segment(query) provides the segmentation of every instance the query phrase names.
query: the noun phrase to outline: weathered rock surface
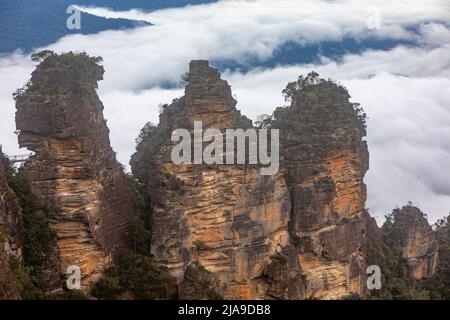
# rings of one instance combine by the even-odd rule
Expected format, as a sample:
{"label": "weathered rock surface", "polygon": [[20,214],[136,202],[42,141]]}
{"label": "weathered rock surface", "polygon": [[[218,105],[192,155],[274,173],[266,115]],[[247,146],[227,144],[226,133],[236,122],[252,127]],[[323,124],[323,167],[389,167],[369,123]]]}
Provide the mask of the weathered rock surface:
{"label": "weathered rock surface", "polygon": [[16,95],[16,125],[19,132],[19,145],[35,152],[34,156],[25,163],[23,170],[31,182],[33,191],[42,198],[52,211],[51,226],[58,235],[57,246],[61,273],[65,274],[67,267],[73,265],[80,266],[82,274],[82,288],[87,289],[92,282],[96,281],[113,256],[126,246],[126,232],[134,214],[134,194],[127,184],[122,170],[110,145],[109,132],[103,114],[103,106],[96,93],[97,82],[102,79],[104,71],[98,64],[99,60],[86,55],[69,53],[60,55],[51,53],[38,65],[26,87]]}
{"label": "weathered rock surface", "polygon": [[[363,294],[365,281],[364,244],[366,188],[362,180],[368,168],[368,154],[365,136],[364,120],[357,106],[349,102],[349,96],[346,90],[330,81],[324,81],[312,76],[302,80],[291,93],[292,103],[291,107],[278,109],[267,125],[280,130],[283,169],[278,174],[266,177],[260,175],[257,166],[243,165],[173,165],[170,159],[170,144],[166,142],[160,147],[154,164],[143,170],[141,165],[146,153],[142,142],[132,161],[135,173],[143,173],[141,179],[146,180],[154,211],[153,252],[159,261],[168,266],[181,280],[186,269],[193,261],[198,261],[218,278],[226,298],[275,298],[279,299],[306,298],[339,298],[352,293]],[[193,120],[202,120],[204,128],[234,128],[243,123],[228,85],[215,70],[209,67],[206,61],[192,61],[187,79],[186,95],[165,108],[158,128],[149,134],[149,141],[168,141],[171,130],[182,127],[192,128]],[[147,146],[147,155],[156,149]],[[176,185],[179,190],[175,190],[170,185]]]}
{"label": "weathered rock surface", "polygon": [[285,175],[291,198],[290,231],[298,238],[299,248],[298,254],[301,266],[306,278],[307,298],[333,299],[342,297],[350,293],[363,294],[364,289],[365,265],[362,249],[364,242],[364,233],[365,223],[363,217],[366,198],[366,188],[363,179],[368,167],[368,153],[367,144],[363,139],[366,134],[364,117],[357,105],[349,102],[350,96],[344,88],[330,81],[319,79],[317,74],[311,72],[306,78],[300,77],[298,81],[289,84],[284,92],[287,98],[291,100],[291,105],[286,108],[279,108],[275,111],[272,122],[272,126],[280,129],[282,164],[286,171]]}
{"label": "weathered rock surface", "polygon": [[[366,187],[363,181],[369,158],[366,141],[365,116],[357,104],[350,103],[348,91],[334,82],[321,79],[314,73],[289,84],[284,92],[292,105],[280,108],[261,125],[280,130],[281,167],[277,175],[261,176],[261,166],[252,164],[173,164],[171,157],[172,147],[178,142],[171,142],[171,132],[182,127],[194,134],[194,121],[202,121],[203,129],[253,128],[252,122],[238,112],[229,84],[204,60],[191,61],[184,96],[163,107],[158,126],[147,125],[139,136],[137,150],[131,160],[133,174],[146,185],[151,204],[152,224],[151,253],[158,264],[166,266],[178,282],[178,296],[183,299],[302,299],[338,299],[351,294],[365,296],[366,258],[376,264],[376,259],[395,259],[398,250],[390,250],[390,246],[401,249],[401,273],[412,279],[430,278],[436,271],[438,260],[438,243],[435,233],[420,210],[410,205],[394,212],[391,224],[381,230],[365,209]],[[43,199],[51,212],[51,226],[58,236],[56,252],[58,259],[47,266],[49,282],[57,282],[51,272],[54,267],[62,276],[69,265],[81,266],[83,290],[87,290],[117,254],[127,247],[127,231],[135,213],[135,198],[111,147],[102,105],[96,93],[97,83],[104,75],[98,59],[84,55],[46,53],[26,87],[17,93],[16,121],[20,145],[36,153],[21,169],[31,182],[33,191]],[[14,299],[21,298],[14,285],[10,264],[12,257],[20,260],[23,234],[19,205],[4,178],[5,173],[0,164],[0,297]],[[443,224],[437,235],[448,237],[448,226]]]}
{"label": "weathered rock surface", "polygon": [[[147,184],[153,210],[152,252],[156,260],[168,267],[181,283],[186,270],[194,263],[199,263],[218,280],[221,294],[228,299],[259,299],[268,298],[268,287],[273,287],[271,295],[280,298],[298,299],[302,297],[302,281],[298,261],[294,255],[288,262],[294,266],[282,281],[290,281],[295,290],[278,290],[274,282],[280,281],[273,275],[268,282],[267,271],[271,263],[271,257],[281,250],[290,250],[288,227],[290,208],[289,195],[282,173],[271,176],[262,176],[258,165],[205,165],[173,164],[170,157],[171,148],[170,131],[179,128],[193,129],[193,121],[202,120],[204,129],[248,128],[252,124],[236,110],[230,88],[226,81],[220,79],[220,74],[205,61],[191,61],[185,95],[164,108],[159,125],[141,144],[132,159],[133,172]],[[158,139],[163,142],[155,149],[155,144]],[[142,165],[153,157],[151,165]],[[154,143],[146,146],[146,140]],[[151,155],[156,150],[157,156]]]}
{"label": "weathered rock surface", "polygon": [[23,226],[20,206],[17,198],[13,191],[9,186],[6,180],[6,169],[3,163],[4,157],[0,148],[0,300],[5,299],[20,299],[20,297],[11,268],[11,263],[14,258],[19,264],[22,258],[23,233]]}
{"label": "weathered rock surface", "polygon": [[387,243],[391,243],[400,248],[402,259],[402,272],[410,278],[417,279],[428,278],[435,274],[438,263],[438,254],[439,248],[436,234],[432,229],[424,215],[419,209],[411,205],[407,205],[401,209],[394,210],[393,215],[393,223],[386,235]]}
{"label": "weathered rock surface", "polygon": [[437,227],[435,233],[436,231],[436,237],[438,241],[440,249],[444,247],[447,243],[450,243],[450,215],[446,217],[448,218],[438,220],[437,224],[436,225]]}
{"label": "weathered rock surface", "polygon": [[364,217],[365,221],[366,241],[370,240],[374,242],[382,243],[384,240],[384,235],[382,229],[378,227],[377,223],[375,219],[376,218],[371,217],[369,213],[367,212],[366,211]]}

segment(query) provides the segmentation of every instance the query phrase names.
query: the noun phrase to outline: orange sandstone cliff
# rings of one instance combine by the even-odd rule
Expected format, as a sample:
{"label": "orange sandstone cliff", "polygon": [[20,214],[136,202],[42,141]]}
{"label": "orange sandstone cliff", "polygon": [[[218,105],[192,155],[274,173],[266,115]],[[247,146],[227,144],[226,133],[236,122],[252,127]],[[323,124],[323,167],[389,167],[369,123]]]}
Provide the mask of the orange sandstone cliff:
{"label": "orange sandstone cliff", "polygon": [[110,145],[109,132],[103,114],[103,106],[96,93],[97,82],[103,78],[104,69],[98,63],[100,59],[81,54],[70,53],[59,55],[49,53],[37,67],[26,87],[16,94],[16,124],[19,135],[19,144],[36,154],[21,168],[31,182],[33,191],[40,196],[52,212],[51,226],[57,235],[57,245],[59,272],[64,275],[68,267],[73,265],[81,268],[81,281],[82,289],[86,289],[99,278],[103,269],[110,264],[112,258],[126,246],[127,228],[134,214],[133,192],[126,183],[124,174]]}
{"label": "orange sandstone cliff", "polygon": [[[261,176],[259,165],[173,165],[170,156],[170,131],[179,128],[192,129],[193,120],[203,120],[203,129],[250,128],[252,123],[238,112],[229,84],[220,78],[220,74],[205,61],[191,61],[187,82],[185,96],[164,107],[159,126],[142,142],[132,160],[133,171],[138,178],[146,180],[153,210],[152,253],[157,261],[166,266],[182,283],[186,270],[192,266],[201,265],[217,279],[219,292],[227,299],[261,299],[273,297],[294,299],[303,297],[301,271],[289,240],[288,228],[290,211],[289,193],[281,172],[272,176]],[[279,275],[279,268],[275,266],[282,255],[289,263],[289,271]],[[162,142],[159,147],[154,148],[157,135]],[[150,164],[148,156],[155,152],[156,156]],[[277,286],[284,281],[285,287],[281,289]]]}
{"label": "orange sandstone cliff", "polygon": [[[256,127],[237,108],[230,86],[206,60],[191,61],[184,96],[162,107],[159,125],[146,124],[138,138],[136,151],[130,162],[133,174],[145,188],[150,201],[151,231],[151,253],[155,264],[166,267],[177,280],[179,299],[339,299],[351,295],[366,296],[366,260],[376,264],[380,261],[373,253],[367,255],[367,244],[398,247],[401,252],[401,272],[410,279],[430,278],[437,271],[438,247],[435,233],[419,210],[411,206],[395,211],[392,222],[381,230],[365,209],[366,187],[363,181],[369,162],[364,114],[358,104],[352,103],[346,89],[332,81],[322,79],[314,72],[287,85],[284,94],[290,105],[276,109],[272,116],[261,120],[260,128],[278,129],[280,133],[280,169],[275,175],[261,175],[261,164],[174,164],[171,158],[173,130],[183,128],[194,134],[194,121],[202,121],[203,129],[248,129]],[[81,267],[82,289],[86,291],[130,244],[130,225],[135,215],[135,191],[128,183],[111,147],[102,104],[95,92],[104,72],[99,58],[70,53],[59,55],[45,51],[36,56],[40,61],[28,84],[16,93],[16,121],[20,145],[35,153],[19,171],[30,181],[32,190],[44,203],[50,214],[50,225],[56,235],[56,245],[45,268],[49,288],[57,288],[69,265]],[[6,181],[6,166],[0,166],[0,271],[1,297],[17,299],[21,296],[15,287],[11,260],[21,258],[24,232],[21,220],[21,208]]]}
{"label": "orange sandstone cliff", "polygon": [[317,74],[311,73],[305,78],[301,76],[296,82],[289,83],[284,92],[286,99],[291,101],[291,105],[284,108],[278,108],[273,115],[272,126],[280,129],[283,164],[287,184],[291,198],[290,235],[296,238],[299,261],[305,276],[307,298],[336,299],[351,293],[363,295],[365,282],[365,263],[362,249],[365,239],[364,209],[366,198],[366,187],[363,180],[368,167],[369,156],[365,136],[365,116],[356,104],[349,102],[350,96],[344,88],[331,81],[320,79]]}
{"label": "orange sandstone cliff", "polygon": [[[350,103],[348,93],[331,81],[315,82],[319,79],[309,77],[291,93],[292,106],[276,110],[273,118],[266,123],[267,127],[280,129],[282,156],[282,169],[274,176],[261,176],[256,165],[174,165],[170,159],[170,131],[177,128],[191,128],[193,120],[202,120],[204,128],[246,128],[251,127],[235,108],[236,102],[232,97],[230,87],[206,61],[191,61],[185,96],[164,107],[158,128],[148,128],[148,136],[142,140],[132,160],[133,172],[142,180],[146,182],[153,209],[153,227],[152,252],[160,263],[168,266],[181,282],[188,266],[195,262],[200,264],[218,279],[220,290],[226,298],[283,298],[287,299],[316,298],[339,298],[351,293],[364,294],[365,265],[362,249],[364,241],[364,208],[366,193],[363,177],[368,168],[368,155],[365,137],[364,120],[356,106]],[[157,152],[151,164],[144,162]]]}
{"label": "orange sandstone cliff", "polygon": [[428,278],[435,274],[438,266],[438,255],[439,248],[437,235],[428,222],[424,214],[417,208],[411,205],[407,205],[400,209],[395,209],[392,215],[393,224],[386,229],[386,239],[387,243],[400,249],[402,261],[401,264],[401,272],[406,276],[413,279],[419,279]]}

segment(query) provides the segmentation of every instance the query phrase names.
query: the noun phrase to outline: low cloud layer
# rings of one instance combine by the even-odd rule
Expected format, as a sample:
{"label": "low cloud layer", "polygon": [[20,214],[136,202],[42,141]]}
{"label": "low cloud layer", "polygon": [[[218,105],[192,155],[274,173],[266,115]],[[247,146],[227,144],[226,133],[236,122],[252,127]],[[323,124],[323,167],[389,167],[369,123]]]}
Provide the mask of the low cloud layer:
{"label": "low cloud layer", "polygon": [[[48,48],[57,51],[87,51],[90,55],[103,55],[106,72],[99,91],[111,131],[111,140],[121,162],[127,164],[134,147],[134,139],[146,121],[158,122],[159,103],[170,103],[172,99],[182,95],[180,75],[186,72],[190,59],[233,60],[245,61],[250,55],[266,60],[283,42],[311,43],[330,39],[339,40],[344,36],[412,39],[417,46],[400,46],[388,51],[366,51],[358,55],[346,55],[339,62],[324,58],[316,65],[279,66],[273,69],[255,69],[248,73],[224,72],[223,77],[229,81],[243,113],[255,119],[258,114],[272,112],[275,107],[284,104],[281,92],[287,83],[312,70],[339,81],[348,88],[353,100],[361,103],[369,115],[368,139],[371,157],[371,168],[366,179],[369,190],[368,206],[374,216],[381,217],[392,209],[410,200],[422,208],[434,220],[447,214],[450,209],[450,145],[448,141],[450,117],[450,14],[447,1],[375,1],[365,2],[345,0],[337,1],[260,1],[223,1],[213,4],[157,11],[149,14],[140,12],[112,13],[104,9],[88,9],[92,13],[148,20],[156,25],[125,31],[106,31],[97,35],[65,37]],[[14,129],[14,105],[11,94],[28,80],[34,67],[28,58],[18,53],[0,60],[0,142],[8,154],[25,153],[18,149]],[[378,30],[367,30],[368,7],[381,7],[382,27]],[[166,83],[180,84],[180,89],[161,89]]]}

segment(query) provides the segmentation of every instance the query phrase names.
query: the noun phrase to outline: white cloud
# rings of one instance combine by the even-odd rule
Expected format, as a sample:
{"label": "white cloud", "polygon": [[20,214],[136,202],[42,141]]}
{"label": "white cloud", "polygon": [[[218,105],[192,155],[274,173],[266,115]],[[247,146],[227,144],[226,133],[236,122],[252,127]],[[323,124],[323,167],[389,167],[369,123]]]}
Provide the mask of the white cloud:
{"label": "white cloud", "polygon": [[[416,50],[411,48],[408,63],[402,58],[403,54],[398,55],[397,63],[382,64],[387,67],[395,72],[404,63],[406,77],[376,70],[378,64],[374,63],[375,70],[370,69],[366,70],[366,76],[360,73],[356,75],[349,71],[355,69],[366,60],[365,55],[355,56],[340,66],[333,63],[317,66],[279,68],[244,75],[232,74],[223,76],[232,84],[238,100],[238,107],[254,118],[258,114],[271,112],[275,106],[283,104],[281,90],[288,80],[294,80],[300,74],[305,74],[312,70],[317,70],[323,76],[330,76],[339,80],[348,89],[353,101],[361,103],[368,115],[368,140],[370,155],[370,169],[365,180],[368,186],[368,199],[367,206],[379,221],[396,206],[403,206],[410,200],[429,215],[432,221],[447,215],[450,211],[450,144],[448,140],[450,133],[450,84],[449,69],[441,71],[448,76],[422,76],[419,68],[407,68],[407,64],[413,65],[427,60],[428,64],[442,62],[444,66],[446,61],[436,61],[432,52],[427,59],[420,54],[415,56]],[[450,48],[447,48],[446,58],[450,56]],[[427,74],[425,65],[422,73]],[[390,57],[397,51],[392,50]],[[371,77],[365,77],[371,74],[376,74]],[[382,60],[384,55],[378,55]]]}
{"label": "white cloud", "polygon": [[[339,40],[348,34],[358,39],[370,36],[395,39],[414,39],[420,46],[412,47],[400,46],[388,51],[366,51],[359,55],[347,55],[338,62],[322,58],[320,65],[282,66],[269,70],[256,69],[246,74],[227,72],[222,76],[232,85],[240,110],[253,118],[262,113],[271,113],[276,106],[283,104],[281,91],[288,82],[314,69],[324,76],[339,80],[347,87],[354,100],[363,103],[370,117],[368,138],[371,155],[371,169],[367,177],[369,192],[368,206],[375,215],[381,216],[396,206],[411,200],[419,205],[435,219],[450,211],[449,186],[449,144],[444,138],[448,137],[449,109],[450,49],[449,28],[438,21],[450,22],[449,2],[444,0],[418,1],[397,0],[357,1],[348,0],[330,1],[277,1],[262,0],[258,1],[222,1],[212,4],[144,13],[140,12],[114,13],[118,16],[149,21],[155,25],[126,31],[108,31],[89,36],[75,35],[66,37],[48,47],[54,51],[85,50],[90,54],[103,56],[106,73],[99,90],[111,132],[111,139],[122,163],[126,164],[134,148],[134,139],[146,121],[158,121],[158,104],[169,102],[183,93],[181,89],[160,89],[165,82],[179,82],[179,78],[187,69],[190,59],[234,59],[243,61],[251,55],[264,59],[270,57],[278,46],[286,41],[309,43],[332,39]],[[18,54],[0,60],[0,140],[8,153],[18,153],[14,129],[14,107],[11,94],[28,80],[33,67],[28,57]],[[381,8],[382,24],[381,30],[366,30],[367,10],[371,5]],[[111,11],[88,9],[101,15],[112,15]],[[412,32],[410,27],[420,25],[419,34]]]}
{"label": "white cloud", "polygon": [[420,26],[420,32],[423,36],[419,39],[419,43],[431,46],[438,47],[444,44],[450,44],[450,30],[442,24],[434,23],[428,23]]}
{"label": "white cloud", "polygon": [[101,95],[101,99],[105,107],[105,118],[108,119],[108,126],[111,130],[110,137],[114,148],[117,153],[119,159],[123,164],[127,165],[131,155],[135,148],[135,140],[140,130],[148,121],[157,124],[159,121],[159,104],[171,103],[173,99],[183,95],[183,90],[154,88],[136,93],[131,91],[115,91],[107,92]]}
{"label": "white cloud", "polygon": [[391,74],[381,74],[370,79],[357,79],[344,81],[354,100],[363,104],[369,116],[368,140],[370,155],[370,169],[366,177],[366,181],[369,187],[369,196],[367,206],[375,216],[379,219],[396,206],[401,206],[410,201],[417,205],[434,220],[447,215],[450,211],[450,144],[448,138],[450,134],[450,105],[450,79],[442,77],[423,78],[395,76]]}
{"label": "white cloud", "polygon": [[[116,12],[101,8],[83,8],[87,12],[108,17],[120,17],[145,20],[155,25],[127,31],[108,31],[89,37],[78,36],[66,37],[50,48],[57,50],[86,50],[93,54],[103,55],[110,77],[102,86],[135,90],[159,85],[161,81],[177,82],[180,72],[186,70],[188,62],[195,57],[213,60],[226,59],[234,59],[244,61],[250,57],[266,59],[271,57],[275,49],[287,41],[308,44],[326,40],[342,40],[346,35],[361,39],[371,37],[414,40],[417,36],[409,28],[428,21],[450,21],[450,8],[446,0],[419,1],[403,0],[392,1],[384,0],[363,1],[347,0],[334,1],[314,0],[266,0],[250,1],[241,0],[237,1],[220,1],[216,3],[155,11],[150,13],[145,13],[135,10],[124,12]],[[371,7],[380,7],[382,22],[380,30],[369,30],[366,25],[371,13],[366,10]],[[147,65],[149,70],[142,71]]]}
{"label": "white cloud", "polygon": [[29,77],[30,71],[33,67],[30,60],[19,53],[9,56],[8,58],[0,59],[0,106],[1,110],[0,115],[0,145],[3,145],[3,151],[13,153],[24,153],[24,151],[19,151],[17,144],[17,137],[13,134],[15,130],[15,109],[12,95],[18,88],[22,87]]}

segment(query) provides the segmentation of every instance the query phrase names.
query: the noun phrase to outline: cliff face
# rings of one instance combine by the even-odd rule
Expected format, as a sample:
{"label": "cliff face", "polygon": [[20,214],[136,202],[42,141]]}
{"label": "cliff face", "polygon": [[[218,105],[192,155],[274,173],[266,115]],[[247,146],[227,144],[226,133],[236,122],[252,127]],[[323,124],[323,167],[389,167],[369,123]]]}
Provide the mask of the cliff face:
{"label": "cliff face", "polygon": [[[365,116],[357,104],[350,103],[348,91],[333,82],[320,79],[315,72],[288,85],[284,92],[291,105],[277,109],[271,118],[263,121],[261,127],[280,130],[281,167],[278,173],[270,176],[261,175],[261,165],[255,164],[174,164],[170,153],[177,142],[171,142],[172,130],[185,128],[195,137],[194,121],[202,121],[202,129],[254,129],[252,122],[238,111],[230,87],[205,60],[191,61],[184,96],[163,107],[158,126],[146,125],[139,136],[137,150],[131,160],[132,172],[146,187],[151,203],[151,252],[157,264],[167,267],[177,280],[179,297],[183,299],[207,299],[223,297],[229,299],[338,299],[354,293],[365,297],[366,262],[382,266],[386,297],[396,297],[396,282],[400,270],[402,278],[417,279],[429,278],[436,273],[438,258],[438,243],[436,235],[420,210],[410,205],[395,211],[381,230],[365,209],[366,187],[363,181],[369,158],[366,141]],[[71,265],[80,266],[82,274],[82,289],[86,291],[113,259],[127,247],[128,230],[135,214],[135,193],[129,185],[110,145],[108,128],[103,117],[103,106],[95,91],[104,71],[97,58],[71,53],[59,55],[44,51],[40,63],[26,87],[16,93],[16,120],[20,145],[36,153],[20,170],[31,183],[32,190],[44,201],[51,214],[50,223],[57,236],[57,244],[43,268],[51,288]],[[17,299],[20,295],[15,287],[10,261],[22,257],[23,231],[20,204],[6,182],[6,172],[0,161],[0,298]],[[441,225],[437,233],[442,243],[448,243],[448,223]],[[226,151],[215,156],[225,157]]]}
{"label": "cliff face", "polygon": [[290,226],[291,233],[298,238],[298,255],[303,271],[306,275],[307,297],[324,299],[341,297],[350,293],[362,294],[365,275],[363,251],[365,225],[363,217],[366,198],[366,188],[363,179],[368,167],[368,152],[367,145],[363,138],[366,134],[363,115],[356,105],[349,102],[349,96],[346,90],[332,82],[319,79],[317,74],[311,72],[306,78],[300,77],[298,81],[289,84],[284,92],[291,105],[286,108],[277,108],[272,121],[274,127],[280,128],[282,164],[286,171],[285,175],[292,202]]}
{"label": "cliff face", "polygon": [[450,249],[448,245],[450,242],[450,214],[446,219],[442,219],[437,222],[436,235],[439,245],[439,249],[443,249],[447,250]]}
{"label": "cliff face", "polygon": [[[193,121],[203,120],[203,129],[249,128],[252,124],[236,110],[230,88],[226,81],[220,79],[220,73],[208,66],[208,61],[193,61],[190,65],[185,96],[164,108],[159,124],[142,143],[132,160],[133,170],[141,180],[146,179],[153,210],[152,252],[156,260],[167,266],[179,281],[183,281],[184,273],[193,263],[197,263],[213,274],[219,284],[219,292],[227,299],[258,299],[274,297],[295,299],[302,297],[302,282],[298,259],[289,253],[292,249],[289,240],[288,227],[290,207],[289,194],[281,172],[272,176],[261,176],[259,165],[220,165],[188,164],[174,165],[171,160],[170,131],[179,128],[186,128],[192,131]],[[274,256],[284,256],[283,264],[293,265],[281,276],[277,274],[279,268],[272,267]],[[156,141],[158,135],[162,141],[151,163],[142,171],[143,164],[155,149],[154,142],[145,147],[145,141]],[[280,290],[277,286],[281,281],[291,284]]]}
{"label": "cliff face", "polygon": [[122,170],[110,145],[108,128],[103,117],[103,106],[96,93],[97,83],[103,76],[104,68],[98,65],[99,59],[89,57],[85,54],[67,54],[57,55],[50,53],[38,66],[26,87],[16,95],[16,125],[19,132],[19,145],[36,153],[33,157],[25,163],[23,170],[31,182],[33,191],[43,199],[52,212],[51,226],[58,235],[57,246],[61,274],[65,274],[68,266],[75,265],[81,268],[83,289],[87,289],[109,263],[111,258],[126,245],[125,240],[128,226],[134,214],[134,194],[127,184]]}
{"label": "cliff face", "polygon": [[4,160],[3,155],[0,148],[0,300],[5,299],[20,299],[20,295],[17,289],[10,265],[13,259],[20,261],[22,257],[23,233],[23,225],[21,215],[21,211],[18,200],[6,180],[6,169],[1,160]]}
{"label": "cliff face", "polygon": [[[363,218],[366,190],[363,179],[368,167],[368,154],[365,136],[364,118],[357,106],[350,103],[346,90],[329,81],[319,80],[314,74],[289,85],[286,92],[293,101],[290,107],[277,109],[273,118],[265,123],[269,128],[280,128],[282,159],[281,171],[274,176],[261,176],[257,165],[174,165],[170,158],[170,132],[176,128],[192,128],[193,121],[202,119],[204,128],[224,128],[249,127],[237,110],[228,85],[215,70],[209,67],[206,61],[192,61],[188,76],[185,96],[164,108],[158,127],[147,130],[148,137],[142,139],[137,152],[132,159],[133,170],[147,185],[152,202],[154,219],[152,249],[158,260],[167,266],[182,280],[184,270],[195,260],[218,278],[226,298],[339,298],[351,293],[364,294],[365,266],[363,252],[365,222]],[[156,141],[162,141],[152,164],[143,168],[142,164],[155,150]]]}
{"label": "cliff face", "polygon": [[432,229],[424,215],[418,208],[409,205],[398,210],[394,210],[392,226],[388,230],[386,237],[387,243],[390,243],[400,248],[402,260],[401,265],[402,272],[409,278],[416,279],[428,278],[435,274],[437,268],[439,247],[435,232]]}

